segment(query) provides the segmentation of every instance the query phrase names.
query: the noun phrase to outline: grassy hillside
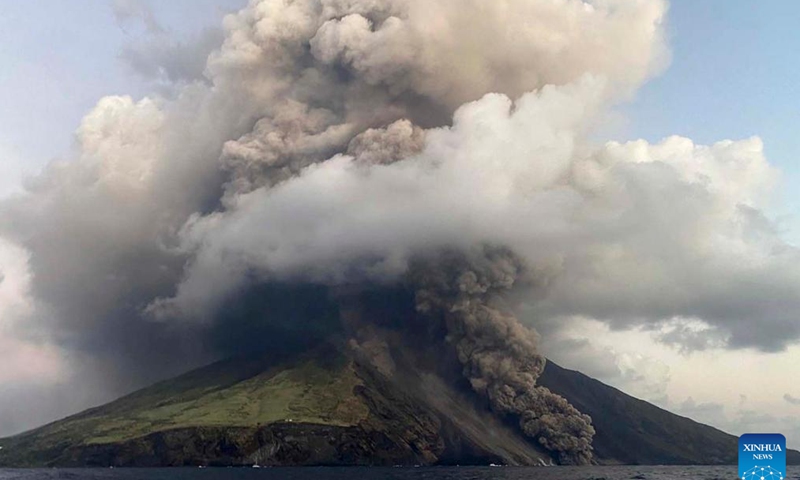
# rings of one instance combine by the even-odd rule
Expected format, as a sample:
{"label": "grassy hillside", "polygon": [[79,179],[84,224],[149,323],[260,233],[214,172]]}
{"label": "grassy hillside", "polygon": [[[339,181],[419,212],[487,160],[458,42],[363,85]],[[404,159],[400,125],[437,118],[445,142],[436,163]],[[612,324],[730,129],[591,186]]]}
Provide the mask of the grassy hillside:
{"label": "grassy hillside", "polygon": [[350,364],[343,363],[331,369],[323,368],[309,360],[278,371],[266,371],[222,389],[206,386],[186,391],[176,390],[170,385],[144,392],[131,399],[127,399],[88,418],[79,418],[63,423],[64,430],[81,430],[91,433],[84,439],[88,443],[103,443],[118,442],[138,437],[160,430],[186,427],[221,426],[249,426],[283,421],[345,426],[351,426],[366,418],[368,408],[352,394],[354,387],[360,383]]}
{"label": "grassy hillside", "polygon": [[[533,441],[522,436],[512,420],[494,417],[467,387],[446,379],[460,377],[458,373],[437,373],[422,359],[407,357],[403,349],[394,352],[392,373],[381,372],[360,356],[327,347],[305,356],[291,359],[261,356],[223,361],[155,385],[108,404],[15,437],[0,440],[0,466],[170,466],[193,465],[312,465],[479,464],[498,463],[528,465],[549,461],[550,456]],[[577,372],[566,370],[549,361],[540,383],[566,398],[580,410],[590,415],[597,431],[593,444],[596,460],[605,463],[664,464],[735,463],[737,438],[639,400]],[[789,461],[796,464],[800,454],[789,451]]]}
{"label": "grassy hillside", "polygon": [[108,404],[14,437],[0,440],[0,466],[44,466],[246,465],[256,463],[271,465],[359,464],[374,465],[458,463],[488,463],[533,464],[545,455],[487,412],[480,412],[443,382],[429,378],[425,385],[437,385],[434,402],[413,369],[402,382],[387,378],[359,360],[328,347],[309,355],[287,361],[267,357],[239,358],[221,362],[155,385]]}
{"label": "grassy hillside", "polygon": [[264,359],[248,359],[222,362],[158,384],[111,403],[1,442],[6,453],[21,449],[46,450],[86,445],[120,443],[161,431],[193,427],[248,427],[279,422],[292,422],[339,426],[354,426],[367,417],[369,410],[362,400],[353,394],[354,388],[361,383],[354,371],[352,362],[336,354],[325,359],[321,357],[305,358],[279,368],[268,368]]}

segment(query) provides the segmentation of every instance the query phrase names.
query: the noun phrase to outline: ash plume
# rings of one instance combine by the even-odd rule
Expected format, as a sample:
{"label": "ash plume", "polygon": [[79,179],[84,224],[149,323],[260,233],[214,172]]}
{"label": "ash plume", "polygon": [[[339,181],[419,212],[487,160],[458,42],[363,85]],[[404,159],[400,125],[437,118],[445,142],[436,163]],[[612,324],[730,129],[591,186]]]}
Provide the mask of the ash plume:
{"label": "ash plume", "polygon": [[439,319],[446,325],[447,339],[455,348],[465,376],[477,393],[487,399],[495,412],[516,417],[523,432],[557,455],[561,464],[589,464],[592,458],[591,440],[595,433],[589,416],[582,414],[563,398],[536,384],[545,366],[545,358],[537,353],[538,338],[535,332],[524,326],[513,315],[502,310],[500,296],[524,279],[525,269],[521,259],[508,250],[485,248],[475,255],[449,254],[416,262],[410,269],[410,281],[416,288],[416,308],[421,314]]}
{"label": "ash plume", "polygon": [[[253,0],[239,12],[225,17],[223,39],[206,59],[202,81],[195,78],[213,36],[145,62],[149,49],[137,51],[137,63],[145,69],[192,51],[191,69],[162,79],[175,82],[169,97],[103,97],[77,128],[75,155],[51,163],[17,195],[0,200],[0,237],[24,252],[24,264],[4,269],[0,290],[23,284],[24,309],[0,295],[0,334],[15,343],[40,345],[74,374],[62,389],[85,386],[89,403],[105,400],[143,384],[242,349],[275,347],[280,341],[260,341],[277,332],[297,345],[331,334],[342,310],[331,290],[366,287],[385,292],[411,283],[420,315],[444,323],[470,384],[498,414],[514,418],[522,430],[570,464],[590,459],[591,424],[585,416],[535,383],[544,364],[529,326],[572,316],[600,319],[616,328],[655,328],[683,321],[698,322],[726,348],[780,349],[800,338],[800,330],[791,313],[799,309],[800,253],[781,238],[775,224],[762,212],[775,177],[758,138],[700,146],[685,138],[598,144],[590,135],[609,107],[625,100],[669,61],[663,31],[665,0],[437,0]],[[528,317],[516,320],[517,302],[503,303],[506,295],[525,300]]]}

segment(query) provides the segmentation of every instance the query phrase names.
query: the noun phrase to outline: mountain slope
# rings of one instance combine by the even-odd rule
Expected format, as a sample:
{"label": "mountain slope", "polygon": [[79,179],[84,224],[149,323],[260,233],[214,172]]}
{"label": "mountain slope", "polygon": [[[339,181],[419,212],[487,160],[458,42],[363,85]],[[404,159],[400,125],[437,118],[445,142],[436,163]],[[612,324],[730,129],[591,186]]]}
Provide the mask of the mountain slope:
{"label": "mountain slope", "polygon": [[[579,410],[591,416],[596,430],[593,444],[596,460],[629,464],[737,464],[738,439],[734,436],[684,417],[679,416],[631,396],[578,372],[565,369],[549,361],[543,374],[539,379],[540,384],[563,396]],[[787,454],[787,463],[800,464],[800,452],[789,450]]]}
{"label": "mountain slope", "polygon": [[[513,422],[497,419],[465,386],[397,353],[382,366],[351,351],[326,347],[304,356],[290,359],[264,356],[226,360],[155,385],[113,402],[23,434],[0,441],[0,466],[110,466],[261,465],[380,465],[489,464],[533,465],[551,462],[550,455],[532,441],[520,435]],[[661,409],[583,375],[549,362],[539,382],[567,399],[580,410],[592,416],[597,433],[594,439],[595,460],[601,463],[660,464],[734,463],[736,459],[736,437]],[[789,463],[797,463],[800,453],[789,452]]]}
{"label": "mountain slope", "polygon": [[269,358],[236,359],[215,364],[140,391],[117,401],[9,439],[0,440],[0,466],[51,466],[252,465],[358,465],[477,464],[498,463],[528,465],[548,460],[548,455],[489,414],[480,410],[439,379],[410,372],[416,378],[392,382],[370,366],[331,349],[280,364]]}

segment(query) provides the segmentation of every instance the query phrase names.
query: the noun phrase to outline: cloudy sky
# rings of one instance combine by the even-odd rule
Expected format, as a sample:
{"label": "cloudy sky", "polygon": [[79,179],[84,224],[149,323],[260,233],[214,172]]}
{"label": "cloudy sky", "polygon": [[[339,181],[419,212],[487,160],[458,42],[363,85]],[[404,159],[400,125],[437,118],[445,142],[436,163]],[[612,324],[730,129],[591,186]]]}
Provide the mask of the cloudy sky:
{"label": "cloudy sky", "polygon": [[[242,265],[225,263],[229,255],[279,278],[306,278],[335,284],[343,277],[384,281],[403,269],[403,251],[456,238],[510,244],[547,277],[552,288],[521,305],[518,316],[541,331],[543,352],[566,367],[575,368],[661,406],[734,433],[774,430],[785,433],[794,449],[800,446],[800,390],[792,381],[800,364],[799,253],[800,167],[795,160],[800,141],[793,129],[799,109],[797,43],[790,41],[800,5],[719,0],[631,1],[617,13],[548,8],[546,1],[508,2],[530,15],[542,15],[555,30],[572,19],[593,23],[600,41],[544,28],[541,36],[519,30],[507,54],[481,50],[456,32],[450,38],[428,23],[413,24],[414,36],[389,23],[378,39],[365,35],[357,19],[311,29],[297,12],[259,6],[223,21],[223,16],[246,6],[243,0],[4,1],[0,22],[0,194],[0,344],[0,435],[14,433],[111,398],[206,358],[181,331],[242,286]],[[341,63],[364,79],[355,94],[292,58],[294,43],[306,41],[319,64]],[[147,342],[184,342],[185,360],[155,373],[136,349]],[[383,150],[365,147],[374,135],[408,161],[362,177],[339,152],[365,163],[385,163]],[[277,105],[286,78],[301,86],[291,94],[315,108]],[[299,123],[302,133],[281,144],[275,161],[270,134]],[[312,88],[348,106],[345,114],[303,90]],[[264,232],[256,227],[299,218],[296,227]],[[251,48],[255,44],[277,60],[264,66]],[[438,60],[451,53],[462,62],[437,70]],[[382,260],[361,269],[360,251]],[[409,233],[414,225],[428,225],[426,236]],[[551,56],[552,37],[567,47]],[[385,100],[400,89],[415,97]],[[488,15],[487,29],[507,24]],[[218,161],[230,177],[217,179]],[[148,317],[139,328],[130,315]],[[511,225],[519,217],[535,226]],[[294,180],[272,189],[275,179]],[[269,51],[270,40],[286,48]],[[414,124],[390,123],[408,117]],[[530,163],[531,152],[545,160]]]}

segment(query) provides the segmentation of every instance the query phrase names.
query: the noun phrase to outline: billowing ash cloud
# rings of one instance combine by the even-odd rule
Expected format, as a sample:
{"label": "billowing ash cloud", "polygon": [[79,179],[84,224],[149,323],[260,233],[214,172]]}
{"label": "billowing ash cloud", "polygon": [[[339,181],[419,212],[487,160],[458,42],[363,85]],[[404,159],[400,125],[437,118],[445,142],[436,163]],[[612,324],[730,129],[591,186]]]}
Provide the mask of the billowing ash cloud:
{"label": "billowing ash cloud", "polygon": [[524,265],[509,251],[485,248],[481,252],[468,255],[451,253],[435,258],[417,258],[410,270],[411,283],[416,289],[416,309],[424,315],[439,319],[446,327],[448,342],[454,345],[465,375],[476,392],[488,399],[493,410],[501,414],[517,415],[521,430],[549,450],[558,453],[560,464],[588,464],[592,457],[591,441],[595,432],[588,416],[580,413],[563,398],[536,384],[545,366],[545,358],[537,354],[537,335],[497,305],[498,294],[513,287],[515,283],[524,279]]}
{"label": "billowing ash cloud", "polygon": [[[522,428],[567,461],[586,462],[592,425],[562,399],[535,385],[544,360],[536,353],[534,336],[512,316],[519,299],[526,301],[526,321],[552,323],[565,316],[585,316],[623,327],[643,325],[663,331],[667,342],[776,350],[797,339],[798,252],[784,242],[761,210],[775,177],[758,138],[700,146],[677,136],[654,145],[642,142],[596,144],[587,139],[609,105],[626,98],[668,61],[661,28],[666,8],[664,0],[551,1],[412,0],[253,0],[245,9],[224,19],[224,41],[208,56],[202,81],[197,81],[196,52],[207,52],[206,44],[151,53],[147,47],[128,54],[140,69],[176,82],[169,98],[106,97],[85,117],[78,131],[75,158],[50,164],[21,194],[0,202],[0,235],[26,250],[32,313],[15,323],[14,332],[44,332],[47,343],[92,359],[101,376],[126,379],[119,391],[233,350],[251,328],[279,327],[296,337],[326,334],[312,319],[337,311],[327,290],[365,284],[376,286],[416,285],[418,314],[443,320],[472,387],[499,413],[514,416]],[[184,50],[191,57],[184,70],[164,71]],[[325,305],[291,317],[308,299]],[[507,253],[477,259],[470,253],[487,248]],[[136,8],[121,11],[129,17],[146,15]]]}

